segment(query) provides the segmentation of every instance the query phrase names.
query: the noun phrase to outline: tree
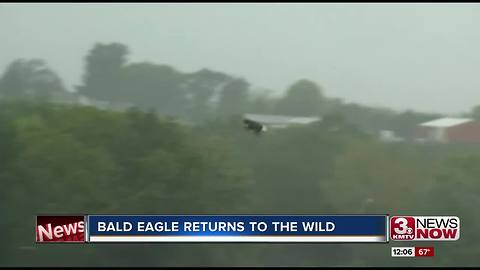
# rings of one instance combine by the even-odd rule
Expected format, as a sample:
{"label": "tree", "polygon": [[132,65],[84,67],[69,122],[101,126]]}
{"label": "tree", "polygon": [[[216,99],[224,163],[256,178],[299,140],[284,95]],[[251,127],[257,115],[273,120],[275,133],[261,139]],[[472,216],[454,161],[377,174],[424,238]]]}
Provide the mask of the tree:
{"label": "tree", "polygon": [[477,105],[472,108],[470,113],[471,117],[472,117],[476,120],[480,120],[480,105]]}
{"label": "tree", "polygon": [[186,75],[184,84],[189,102],[188,116],[195,121],[205,120],[211,113],[211,102],[216,90],[233,78],[224,73],[214,71],[207,69],[201,69],[199,71]]}
{"label": "tree", "polygon": [[49,68],[43,60],[35,59],[26,60],[20,59],[12,62],[8,67],[6,71],[0,80],[0,96],[10,99],[15,98],[49,98],[56,93],[66,91],[61,80],[58,75]]}
{"label": "tree", "polygon": [[159,65],[145,62],[131,64],[125,67],[123,73],[123,78],[124,84],[122,87],[124,91],[120,101],[133,103],[143,109],[154,109],[157,113],[165,115],[178,115],[186,110],[186,104],[187,102],[185,90],[182,86],[184,79],[184,75],[167,65]]}
{"label": "tree", "polygon": [[392,128],[397,134],[401,136],[409,139],[413,139],[415,130],[415,127],[419,124],[423,122],[430,121],[443,116],[439,114],[423,113],[415,112],[411,110],[406,111],[396,115],[390,120],[393,126]]}
{"label": "tree", "polygon": [[89,52],[85,59],[86,63],[86,69],[83,78],[83,85],[77,87],[77,90],[84,95],[93,98],[106,101],[114,101],[123,96],[124,92],[122,76],[123,74],[123,68],[127,60],[128,49],[125,45],[118,43],[105,44],[97,43]]}
{"label": "tree", "polygon": [[480,248],[478,244],[480,237],[476,231],[476,229],[480,223],[480,217],[477,215],[472,215],[472,206],[480,205],[480,198],[478,195],[480,191],[480,183],[478,180],[480,176],[480,170],[478,165],[480,161],[480,156],[477,154],[454,154],[442,160],[434,174],[434,181],[428,186],[430,188],[423,198],[422,203],[428,206],[428,210],[434,215],[451,215],[458,216],[463,224],[476,224],[476,226],[462,226],[460,240],[454,245],[449,245],[442,248],[447,255],[439,262],[443,265],[450,266],[478,266],[478,261],[475,254],[480,253]]}
{"label": "tree", "polygon": [[218,103],[218,113],[222,115],[227,115],[244,113],[247,108],[248,102],[249,84],[246,80],[242,79],[235,79],[226,84],[221,91],[220,96]]}
{"label": "tree", "polygon": [[296,82],[289,87],[285,96],[281,98],[277,105],[276,112],[280,114],[292,115],[301,116],[308,116],[319,115],[322,111],[322,103],[324,99],[321,88],[315,83],[309,80],[303,79]]}
{"label": "tree", "polygon": [[272,114],[275,105],[275,101],[274,99],[270,97],[270,90],[262,89],[258,90],[251,91],[254,92],[250,94],[250,100],[248,108],[248,111],[252,113],[268,114]]}
{"label": "tree", "polygon": [[[140,257],[144,266],[178,264],[178,259],[185,256],[185,249],[166,250],[161,247],[139,248],[124,255],[125,247],[92,247],[88,249],[62,248],[62,250],[36,248],[31,241],[31,224],[25,216],[34,216],[39,213],[89,213],[134,214],[183,213],[202,214],[239,213],[246,210],[248,200],[245,196],[251,182],[247,168],[235,162],[228,141],[214,136],[199,135],[174,122],[140,110],[130,110],[126,112],[101,111],[92,107],[71,107],[67,105],[36,103],[4,103],[0,108],[0,139],[1,161],[5,162],[0,165],[0,179],[3,187],[0,193],[0,208],[6,216],[0,221],[0,226],[8,237],[1,245],[0,265],[30,265],[45,266],[64,265],[74,257],[76,265],[115,265],[137,264]],[[199,250],[201,255],[191,256],[189,260],[207,264],[214,260],[216,248]],[[60,251],[62,256],[56,259]]]}

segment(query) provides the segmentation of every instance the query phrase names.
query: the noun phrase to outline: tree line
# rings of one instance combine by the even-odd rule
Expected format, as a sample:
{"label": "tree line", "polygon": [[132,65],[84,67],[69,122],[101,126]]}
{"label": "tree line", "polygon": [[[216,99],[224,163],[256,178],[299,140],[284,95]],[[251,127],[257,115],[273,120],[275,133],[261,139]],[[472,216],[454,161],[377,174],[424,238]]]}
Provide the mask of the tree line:
{"label": "tree line", "polygon": [[[134,107],[147,111],[151,110],[161,115],[173,117],[194,123],[204,122],[219,117],[228,117],[248,112],[257,113],[299,116],[312,116],[339,115],[347,121],[360,127],[368,132],[377,133],[383,129],[395,131],[398,135],[408,138],[412,135],[412,129],[416,124],[442,116],[440,114],[415,112],[411,110],[400,112],[385,108],[373,107],[345,101],[339,98],[326,96],[323,88],[315,82],[304,78],[293,82],[280,97],[272,96],[273,90],[261,90],[253,87],[247,79],[205,68],[189,73],[182,72],[169,65],[146,62],[133,63],[128,61],[130,48],[120,43],[111,43],[107,44],[97,43],[89,50],[84,58],[85,68],[80,85],[76,85],[73,89],[67,89],[63,81],[42,59],[19,59],[11,63],[0,78],[0,98],[7,99],[29,98],[49,100],[65,96],[82,96],[98,101],[114,104],[122,104],[126,107]],[[476,107],[465,115],[478,118],[478,108]]]}
{"label": "tree line", "polygon": [[[309,80],[298,80],[279,98],[256,96],[246,80],[206,69],[189,74],[181,73],[170,67],[148,63],[126,63],[127,48],[119,44],[99,44],[89,51],[83,84],[77,90],[83,95],[103,101],[131,103],[135,105],[123,111],[107,110],[94,107],[50,102],[57,92],[66,91],[62,81],[41,61],[19,60],[9,66],[0,81],[0,204],[1,210],[0,229],[6,237],[0,244],[0,266],[306,266],[478,266],[479,237],[475,230],[480,224],[480,218],[474,213],[480,199],[479,146],[386,144],[378,140],[375,131],[388,127],[407,133],[411,124],[434,116],[413,112],[401,112],[344,103],[337,99],[325,97],[320,86]],[[437,255],[430,260],[392,260],[389,247],[397,243],[373,245],[305,244],[160,244],[34,245],[34,215],[45,213],[54,214],[88,213],[92,214],[334,214],[457,215],[462,221],[461,238],[457,242],[435,244]],[[275,130],[258,137],[243,131],[240,122],[242,112],[278,113],[292,115],[320,115],[324,120],[309,125]],[[187,119],[194,124],[186,124],[178,119]]]}

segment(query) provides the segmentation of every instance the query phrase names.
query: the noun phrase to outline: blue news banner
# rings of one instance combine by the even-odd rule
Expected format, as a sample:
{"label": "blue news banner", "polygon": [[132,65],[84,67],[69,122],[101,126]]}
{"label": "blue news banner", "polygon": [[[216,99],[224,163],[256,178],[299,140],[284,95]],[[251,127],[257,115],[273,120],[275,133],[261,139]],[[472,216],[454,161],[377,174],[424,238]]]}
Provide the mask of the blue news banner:
{"label": "blue news banner", "polygon": [[388,215],[330,215],[326,216],[302,215],[156,215],[87,215],[87,234],[86,241],[91,243],[102,242],[247,242],[279,242],[283,243],[292,242],[300,243],[311,242],[339,242],[348,243],[353,242],[366,243],[370,242],[383,243],[388,242]]}

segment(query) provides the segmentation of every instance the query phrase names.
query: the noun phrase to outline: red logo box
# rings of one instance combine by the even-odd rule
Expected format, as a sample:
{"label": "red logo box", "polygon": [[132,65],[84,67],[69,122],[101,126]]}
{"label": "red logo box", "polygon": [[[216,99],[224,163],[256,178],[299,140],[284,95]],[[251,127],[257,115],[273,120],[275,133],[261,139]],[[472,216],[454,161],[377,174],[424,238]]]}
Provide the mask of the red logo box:
{"label": "red logo box", "polygon": [[408,240],[410,241],[415,239],[415,218],[410,216],[395,216],[390,219],[390,236],[392,240]]}
{"label": "red logo box", "polygon": [[390,219],[390,238],[394,241],[457,241],[460,237],[460,219],[456,216],[395,216]]}
{"label": "red logo box", "polygon": [[85,243],[85,216],[37,216],[36,231],[36,243],[51,242],[64,242]]}
{"label": "red logo box", "polygon": [[434,253],[434,248],[433,246],[431,247],[415,247],[415,257],[433,257],[435,252]]}

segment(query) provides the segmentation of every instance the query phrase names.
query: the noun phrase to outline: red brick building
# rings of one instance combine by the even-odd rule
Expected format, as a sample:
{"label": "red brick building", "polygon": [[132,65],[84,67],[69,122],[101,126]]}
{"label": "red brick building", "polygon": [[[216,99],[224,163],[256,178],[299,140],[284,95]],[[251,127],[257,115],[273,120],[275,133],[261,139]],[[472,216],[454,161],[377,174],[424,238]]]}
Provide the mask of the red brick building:
{"label": "red brick building", "polygon": [[480,122],[466,118],[442,118],[423,123],[417,126],[415,137],[417,141],[425,142],[446,143],[480,143]]}

